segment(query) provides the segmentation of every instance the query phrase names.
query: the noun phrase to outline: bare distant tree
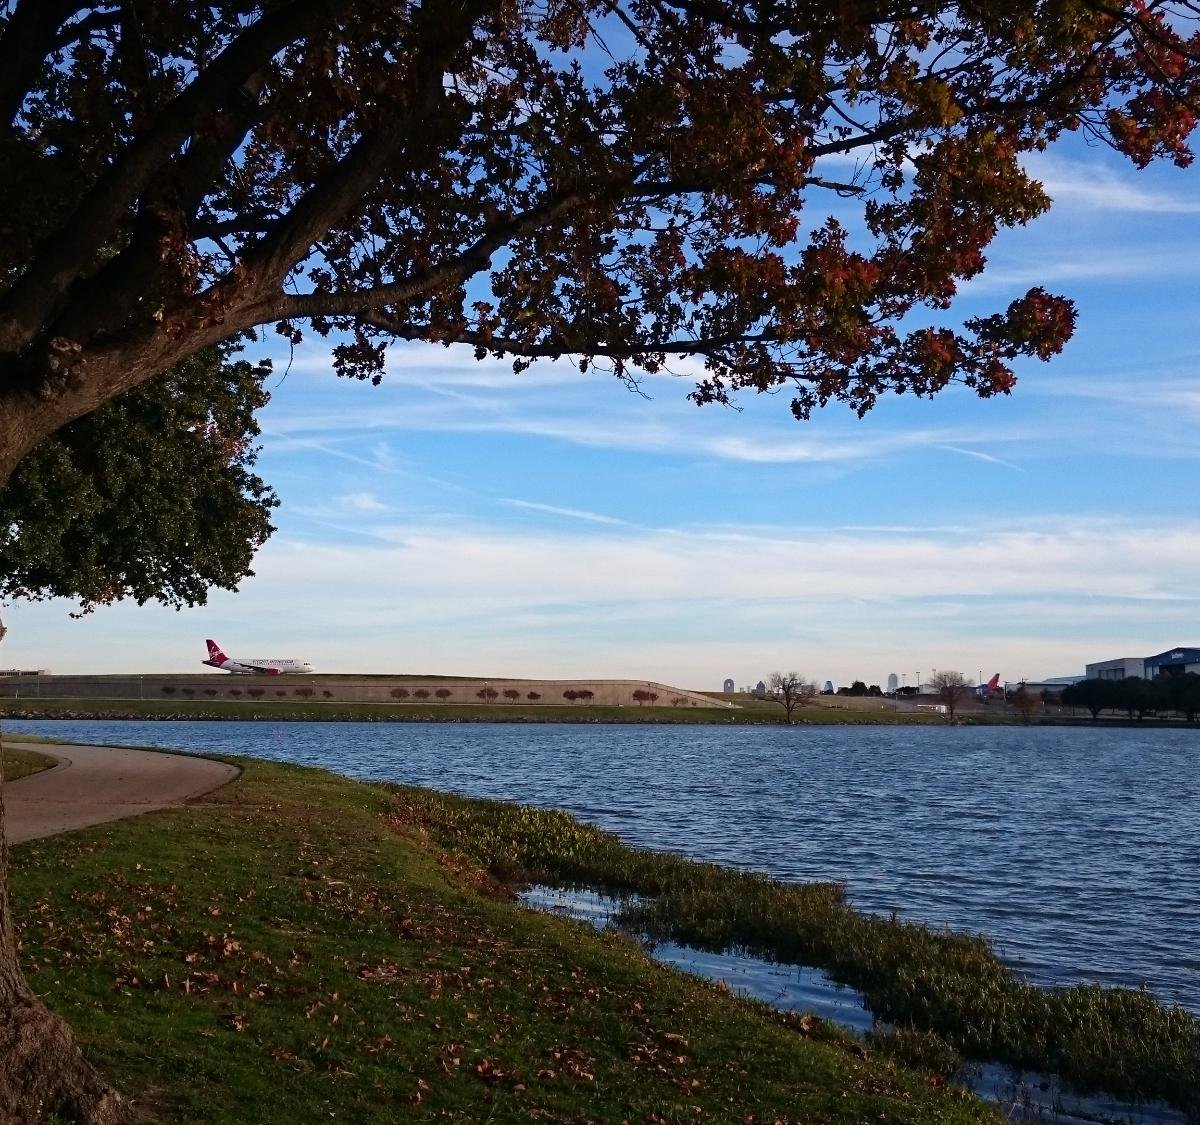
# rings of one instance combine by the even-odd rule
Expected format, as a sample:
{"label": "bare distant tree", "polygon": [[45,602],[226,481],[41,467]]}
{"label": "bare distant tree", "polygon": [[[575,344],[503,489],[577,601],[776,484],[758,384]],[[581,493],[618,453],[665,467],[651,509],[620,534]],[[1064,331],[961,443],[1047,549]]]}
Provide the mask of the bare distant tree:
{"label": "bare distant tree", "polygon": [[949,670],[940,670],[934,674],[930,682],[931,691],[946,707],[948,720],[954,720],[958,706],[971,690],[971,681],[960,672]]}
{"label": "bare distant tree", "polygon": [[1023,684],[1011,697],[1012,705],[1024,723],[1029,723],[1042,710],[1043,702],[1036,694],[1028,692]]}
{"label": "bare distant tree", "polygon": [[767,680],[767,696],[782,706],[786,714],[786,720],[789,725],[793,722],[793,713],[797,707],[805,705],[817,695],[817,686],[815,682],[806,678],[797,672],[781,672],[777,671],[770,674]]}

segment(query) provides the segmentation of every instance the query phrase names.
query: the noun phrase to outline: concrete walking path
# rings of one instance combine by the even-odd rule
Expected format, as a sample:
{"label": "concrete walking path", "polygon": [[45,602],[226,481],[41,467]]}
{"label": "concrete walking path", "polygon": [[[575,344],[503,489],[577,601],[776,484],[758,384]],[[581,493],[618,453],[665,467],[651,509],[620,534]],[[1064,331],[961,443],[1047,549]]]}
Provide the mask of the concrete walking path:
{"label": "concrete walking path", "polygon": [[57,759],[57,766],[4,785],[7,839],[10,844],[71,831],[160,809],[179,805],[228,783],[240,774],[238,767],[200,757],[117,748],[26,743],[4,740],[7,747],[32,751]]}

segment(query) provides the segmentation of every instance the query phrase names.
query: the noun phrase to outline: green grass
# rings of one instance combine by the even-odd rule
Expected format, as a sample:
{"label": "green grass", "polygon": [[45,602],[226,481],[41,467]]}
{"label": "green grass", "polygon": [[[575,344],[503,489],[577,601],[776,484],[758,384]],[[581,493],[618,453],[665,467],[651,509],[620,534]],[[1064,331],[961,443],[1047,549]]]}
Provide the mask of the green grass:
{"label": "green grass", "polygon": [[55,759],[37,752],[4,748],[3,753],[3,776],[5,780],[12,781],[41,771],[53,767],[56,763]]}
{"label": "green grass", "polygon": [[1147,992],[1085,985],[1049,990],[1026,984],[1007,969],[982,937],[943,931],[854,911],[846,903],[842,886],[831,884],[786,884],[758,875],[623,846],[615,837],[557,811],[464,799],[417,789],[395,789],[400,819],[424,824],[435,841],[488,868],[497,878],[634,895],[617,916],[622,925],[656,940],[669,940],[712,951],[738,950],[774,961],[820,967],[840,982],[862,991],[873,1013],[905,1031],[908,1040],[890,1044],[908,1058],[962,1055],[1057,1073],[1082,1088],[1103,1090],[1125,1098],[1159,1098],[1200,1117],[1200,1024],[1183,1008],[1162,1006]]}
{"label": "green grass", "polygon": [[435,845],[411,817],[414,797],[307,769],[238,759],[244,776],[195,805],[14,848],[13,883],[24,965],[34,985],[76,1029],[91,1060],[161,1120],[210,1123],[391,1122],[407,1120],[617,1122],[994,1122],[994,1113],[970,1096],[894,1063],[891,1048],[869,1048],[817,1020],[784,1016],[652,962],[635,942],[512,905],[484,871]]}
{"label": "green grass", "polygon": [[[738,709],[706,707],[492,704],[385,704],[276,700],[265,697],[259,701],[218,700],[55,698],[21,698],[0,700],[0,715],[30,718],[72,718],[191,719],[305,721],[632,723],[663,724],[781,724],[785,716],[779,705],[759,701]],[[935,715],[809,707],[797,712],[796,719],[799,724],[939,724],[945,720]]]}

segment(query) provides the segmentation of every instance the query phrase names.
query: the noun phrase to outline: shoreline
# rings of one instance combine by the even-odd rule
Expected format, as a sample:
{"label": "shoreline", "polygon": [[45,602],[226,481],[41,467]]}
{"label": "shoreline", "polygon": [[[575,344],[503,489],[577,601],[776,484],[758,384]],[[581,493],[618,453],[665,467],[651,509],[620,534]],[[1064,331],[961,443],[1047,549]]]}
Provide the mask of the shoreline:
{"label": "shoreline", "polygon": [[[197,806],[112,824],[61,840],[61,855],[25,869],[25,859],[49,840],[17,849],[14,870],[38,905],[22,939],[73,1012],[90,1002],[64,990],[63,978],[80,973],[104,994],[109,972],[128,1004],[126,1037],[135,1042],[164,1013],[178,1031],[194,985],[208,993],[239,1035],[258,1023],[267,1004],[237,1005],[238,983],[260,1002],[276,987],[259,951],[230,980],[231,997],[220,986],[222,965],[253,930],[282,931],[295,959],[295,936],[312,928],[292,913],[325,902],[330,906],[324,962],[354,970],[359,980],[408,980],[394,966],[410,941],[414,895],[428,894],[428,877],[385,891],[372,886],[359,906],[340,889],[362,881],[361,862],[378,869],[382,852],[407,848],[409,861],[435,865],[446,885],[432,916],[442,919],[468,901],[513,910],[515,892],[530,883],[559,888],[589,886],[618,897],[620,922],[634,936],[600,935],[599,939],[645,960],[644,942],[675,942],[700,951],[737,950],[768,963],[813,967],[859,992],[880,1023],[862,1039],[809,1014],[772,1007],[764,1019],[805,1040],[824,1040],[892,1072],[912,1068],[939,1090],[970,1061],[1058,1073],[1069,1082],[1126,1098],[1162,1098],[1185,1112],[1196,1109],[1196,1016],[1136,989],[1087,985],[1035,987],[1000,962],[986,938],[863,913],[849,904],[839,883],[784,883],[763,874],[642,849],[560,811],[400,785],[357,782],[323,770],[218,754],[213,759],[243,766],[244,773]],[[438,1030],[468,1042],[485,1001],[450,969],[436,970],[436,992],[458,989],[471,1011],[429,1016],[421,989],[407,1004],[409,1022],[426,1014]],[[401,904],[405,919],[377,934],[385,951],[378,968],[362,967],[360,931],[390,900]],[[178,937],[197,924],[206,932],[202,947],[218,935],[227,953],[194,972],[178,966]],[[512,968],[504,954],[488,961],[472,923],[453,957],[487,961],[487,992]],[[769,1006],[732,998],[718,985],[697,995],[722,1025],[733,1011],[758,1011]],[[554,932],[554,945],[577,982],[588,926]],[[536,977],[511,980],[502,1011],[540,1003]],[[70,839],[87,842],[77,857],[103,891],[81,893]],[[580,993],[621,995],[619,983],[605,970]],[[61,936],[82,929],[91,960],[78,960],[74,936],[61,948],[66,961],[53,958]],[[433,955],[441,965],[446,954],[444,921],[433,925]],[[184,898],[201,912],[193,922],[178,916]],[[321,972],[319,988],[352,987]],[[211,849],[233,853],[226,864],[211,864]],[[358,1016],[367,999],[357,996],[346,1008]],[[106,918],[138,918],[108,931]],[[496,1052],[496,1029],[480,1049]],[[281,1013],[290,1032],[301,1015]],[[573,1021],[576,1000],[557,1014]],[[643,980],[634,991],[641,1004],[649,984]],[[185,999],[164,997],[182,983]],[[520,1099],[534,1086],[522,1075]],[[506,1065],[519,1074],[519,1051]],[[592,1081],[602,1069],[590,1058]],[[71,916],[54,915],[54,902]]]}
{"label": "shoreline", "polygon": [[[722,708],[616,707],[589,705],[563,706],[556,705],[414,704],[339,702],[256,702],[222,701],[202,702],[52,697],[40,699],[23,698],[10,704],[0,697],[0,719],[103,721],[205,721],[448,724],[497,723],[590,725],[711,726],[788,726],[783,715],[767,703],[734,711]],[[939,714],[824,707],[811,707],[799,712],[790,726],[896,726],[933,727],[962,726],[1111,728],[1137,730],[1200,730],[1200,724],[1178,719],[1149,717],[1143,720],[1106,716],[1094,720],[1087,716],[1046,716],[1027,723],[1012,715],[967,712],[951,723]]]}
{"label": "shoreline", "polygon": [[884,1042],[867,1044],[822,1021],[774,1010],[653,962],[637,942],[527,909],[512,901],[511,888],[404,816],[396,792],[319,770],[229,757],[245,773],[198,804],[19,845],[11,855],[24,965],[35,989],[69,1018],[90,1061],[156,1119],[211,1125],[285,1125],[318,1117],[383,1124],[425,1115],[465,1122],[484,1120],[766,1120],[846,1125],[883,1116],[896,1125],[985,1125],[996,1112]]}

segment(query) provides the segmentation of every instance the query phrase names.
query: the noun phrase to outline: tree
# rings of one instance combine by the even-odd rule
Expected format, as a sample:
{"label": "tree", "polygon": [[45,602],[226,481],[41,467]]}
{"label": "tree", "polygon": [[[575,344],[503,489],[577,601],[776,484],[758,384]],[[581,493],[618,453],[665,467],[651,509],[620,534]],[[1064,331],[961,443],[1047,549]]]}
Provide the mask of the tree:
{"label": "tree", "polygon": [[1168,677],[1165,681],[1164,687],[1172,708],[1183,713],[1188,723],[1194,723],[1200,710],[1200,675],[1189,672],[1181,676]]}
{"label": "tree", "polygon": [[80,614],[124,596],[143,603],[154,598],[175,606],[204,604],[211,586],[234,589],[249,574],[253,555],[273,530],[269,517],[278,500],[253,469],[259,432],[254,413],[270,399],[262,384],[271,368],[235,359],[237,344],[211,348],[183,362],[162,379],[137,389],[57,432],[24,460],[0,493],[0,598],[65,596],[80,600]]}
{"label": "tree", "polygon": [[1116,699],[1116,684],[1112,681],[1096,678],[1079,682],[1064,688],[1061,699],[1064,705],[1073,707],[1080,706],[1088,710],[1093,720],[1097,720],[1101,710],[1114,706]]}
{"label": "tree", "polygon": [[[909,6],[769,0],[750,9],[730,0],[589,0],[546,8],[511,0],[379,4],[365,0],[224,0],[219,4],[4,0],[0,19],[0,486],[60,428],[241,331],[269,324],[294,344],[306,329],[331,339],[338,373],[378,380],[392,338],[463,344],[523,367],[540,357],[604,366],[629,383],[683,359],[704,369],[694,399],[721,403],[740,392],[787,391],[797,418],[833,400],[863,413],[889,391],[932,395],[957,379],[984,397],[1011,390],[1016,358],[1053,356],[1073,331],[1073,305],[1040,289],[953,330],[946,313],[959,283],[983,269],[985,249],[1000,229],[1030,221],[1050,203],[1019,161],[1069,129],[1101,139],[1141,166],[1160,156],[1186,164],[1198,90],[1200,35],[1186,42],[1188,0],[1089,0],[1053,5],[1027,0]],[[71,1054],[64,1029],[25,997],[6,915],[0,924],[0,1112],[28,1119],[30,1107],[116,1119],[122,1103]],[[88,554],[72,560],[71,593],[87,607],[119,596],[160,597],[129,545],[145,533],[135,525],[96,540],[97,575],[110,551],[130,562],[116,585],[87,581]],[[204,545],[179,538],[175,549],[191,574],[162,580],[191,597],[241,564],[197,557]],[[831,197],[860,202],[861,236],[819,212]],[[594,66],[580,57],[616,23],[626,46]],[[177,485],[200,474],[177,460],[163,470]],[[51,568],[31,593],[65,584]],[[14,1037],[46,1047],[16,1058]],[[228,438],[201,428],[200,438],[221,449]],[[42,558],[33,545],[20,549],[33,570]],[[221,545],[254,544],[252,530]]]}
{"label": "tree", "polygon": [[422,701],[427,700],[431,694],[430,690],[425,688],[418,688],[413,693],[413,697]]}
{"label": "tree", "polygon": [[306,686],[295,688],[295,694],[306,700],[312,698],[315,694],[315,690],[314,688]]}
{"label": "tree", "polygon": [[247,694],[256,700],[262,697],[265,693],[265,689],[261,687],[252,687],[247,689]]}
{"label": "tree", "polygon": [[635,689],[632,693],[632,699],[640,705],[638,706],[644,705],[645,702],[649,701],[650,696],[650,692],[644,689]]}
{"label": "tree", "polygon": [[952,722],[955,718],[959,704],[967,697],[971,687],[971,681],[960,672],[949,670],[939,670],[933,674],[929,683],[932,693],[945,707],[948,720]]}
{"label": "tree", "polygon": [[807,679],[797,672],[777,672],[770,673],[767,682],[768,696],[784,708],[787,723],[792,725],[794,712],[797,707],[805,705],[817,695],[817,686],[815,682]]}
{"label": "tree", "polygon": [[520,691],[516,689],[510,688],[504,690],[502,694],[510,703],[516,703],[520,698]]}
{"label": "tree", "polygon": [[188,686],[180,688],[180,693],[189,697],[195,694],[195,689]]}
{"label": "tree", "polygon": [[1131,676],[1115,682],[1114,689],[1113,706],[1126,712],[1127,718],[1132,719],[1136,716],[1139,721],[1143,721],[1146,715],[1156,710],[1160,704],[1159,693],[1152,682],[1141,677]]}
{"label": "tree", "polygon": [[1029,724],[1035,715],[1042,710],[1042,702],[1035,694],[1028,692],[1022,683],[1011,698],[1012,705],[1024,723]]}
{"label": "tree", "polygon": [[542,698],[541,693],[535,691],[531,691],[526,694],[526,699],[532,702],[536,702]]}
{"label": "tree", "polygon": [[176,691],[176,687],[173,685],[163,685],[160,690],[165,694],[172,694]]}
{"label": "tree", "polygon": [[394,698],[400,701],[403,701],[409,698],[411,692],[407,689],[402,687],[398,687],[390,690],[389,694]]}
{"label": "tree", "polygon": [[564,699],[569,700],[567,701],[573,703],[579,699],[579,692],[574,689],[567,689],[562,694]]}
{"label": "tree", "polygon": [[496,700],[499,694],[497,690],[488,686],[477,691],[476,696],[485,703],[490,703]]}
{"label": "tree", "polygon": [[[895,16],[891,5],[776,0],[750,13],[732,0],[655,0],[629,7],[589,0],[550,12],[512,0],[374,4],[364,0],[234,0],[215,6],[168,0],[138,8],[77,0],[8,0],[0,33],[0,108],[6,133],[0,315],[0,479],[48,433],[200,349],[263,323],[296,341],[306,321],[317,334],[338,334],[334,363],[342,374],[377,379],[391,338],[460,342],[518,363],[573,354],[582,367],[601,361],[627,380],[686,356],[703,365],[698,401],[723,401],[738,390],[789,390],[796,416],[834,399],[863,412],[889,390],[933,394],[957,377],[983,396],[1009,391],[1016,357],[1054,355],[1073,331],[1073,306],[1039,289],[959,330],[908,323],[923,308],[949,305],[959,282],[983,269],[985,250],[1000,228],[1026,223],[1050,206],[1045,192],[1021,170],[1020,157],[1072,129],[1101,139],[1140,165],[1160,156],[1185,164],[1200,84],[1199,41],[1180,38],[1189,0],[1088,0],[1055,7],[1029,0],[957,5],[938,0]],[[797,222],[835,196],[860,202],[868,236],[859,246],[837,220]],[[586,45],[611,21],[623,23],[628,49],[602,68],[577,66]]]}
{"label": "tree", "polygon": [[440,701],[444,702],[451,697],[453,693],[450,689],[443,687],[436,689],[434,694]]}
{"label": "tree", "polygon": [[233,697],[238,698],[243,694],[242,689],[235,687],[230,689],[228,694]]}

